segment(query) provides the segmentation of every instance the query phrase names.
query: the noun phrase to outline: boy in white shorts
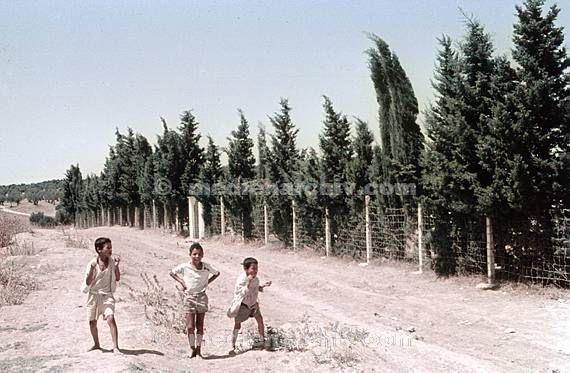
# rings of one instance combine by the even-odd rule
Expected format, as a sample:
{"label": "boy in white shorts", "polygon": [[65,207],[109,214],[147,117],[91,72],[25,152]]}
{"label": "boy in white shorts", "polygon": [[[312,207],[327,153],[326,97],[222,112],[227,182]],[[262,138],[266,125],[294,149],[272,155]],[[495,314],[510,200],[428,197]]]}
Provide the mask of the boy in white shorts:
{"label": "boy in white shorts", "polygon": [[90,351],[100,349],[97,326],[97,319],[101,314],[106,321],[110,328],[113,344],[113,352],[120,353],[118,345],[118,334],[117,325],[115,319],[115,300],[113,294],[116,288],[116,284],[120,279],[120,271],[119,269],[120,257],[116,256],[112,258],[112,244],[110,238],[100,237],[95,242],[95,249],[98,256],[90,261],[86,267],[83,291],[88,293],[87,309],[88,313],[90,329],[94,344]]}

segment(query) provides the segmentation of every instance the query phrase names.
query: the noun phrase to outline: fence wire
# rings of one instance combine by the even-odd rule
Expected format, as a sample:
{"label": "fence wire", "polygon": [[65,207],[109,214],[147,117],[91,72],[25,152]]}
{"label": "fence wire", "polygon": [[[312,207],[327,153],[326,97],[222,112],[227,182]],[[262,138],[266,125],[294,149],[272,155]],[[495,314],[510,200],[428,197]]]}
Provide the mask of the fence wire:
{"label": "fence wire", "polygon": [[[484,216],[476,220],[453,217],[449,222],[449,229],[443,234],[436,229],[444,219],[428,207],[418,208],[382,208],[372,201],[369,206],[368,222],[369,242],[367,246],[367,218],[364,210],[351,216],[329,216],[328,222],[330,235],[329,255],[350,257],[360,261],[367,260],[367,249],[371,259],[385,259],[415,264],[422,262],[425,268],[431,268],[439,273],[483,276],[487,274],[487,242]],[[496,278],[500,280],[570,287],[570,209],[551,211],[550,216],[537,220],[527,219],[498,221],[493,223],[493,247]],[[97,211],[85,211],[77,216],[78,226],[84,228],[105,225],[127,224],[143,229],[155,227],[163,229],[174,221],[174,211],[167,211],[162,204],[156,203],[154,214],[151,206],[127,209],[103,208]],[[294,238],[292,225],[288,226],[287,232],[282,232],[281,237],[290,248],[295,241],[297,249],[313,249],[322,256],[327,252],[327,221],[324,206],[302,206],[295,207],[296,229]],[[263,241],[267,225],[269,241],[276,241],[279,237],[273,225],[273,212],[270,205],[261,198],[253,198],[251,214],[251,239]],[[222,232],[222,206],[216,202],[211,209],[211,224],[206,226],[206,234],[211,235],[227,234],[238,239],[243,239],[243,217],[230,215],[228,206],[224,206],[224,231]]]}

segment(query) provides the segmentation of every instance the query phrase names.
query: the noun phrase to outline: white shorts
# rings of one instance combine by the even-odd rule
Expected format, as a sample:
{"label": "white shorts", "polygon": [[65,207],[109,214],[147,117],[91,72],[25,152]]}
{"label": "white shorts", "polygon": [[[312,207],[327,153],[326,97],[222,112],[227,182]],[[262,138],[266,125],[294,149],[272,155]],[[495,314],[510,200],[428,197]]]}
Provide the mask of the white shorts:
{"label": "white shorts", "polygon": [[115,301],[113,294],[95,294],[89,293],[88,297],[87,308],[88,316],[90,321],[97,320],[101,314],[105,320],[110,316],[114,315]]}

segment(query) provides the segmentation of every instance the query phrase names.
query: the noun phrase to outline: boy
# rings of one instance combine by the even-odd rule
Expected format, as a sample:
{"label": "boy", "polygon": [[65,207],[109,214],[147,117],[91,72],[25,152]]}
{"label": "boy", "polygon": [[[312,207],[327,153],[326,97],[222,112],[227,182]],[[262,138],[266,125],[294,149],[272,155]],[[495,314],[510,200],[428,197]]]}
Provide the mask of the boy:
{"label": "boy", "polygon": [[258,302],[258,292],[271,285],[271,280],[260,286],[260,281],[257,276],[258,270],[258,262],[255,258],[249,257],[243,261],[244,272],[237,278],[234,295],[234,298],[227,314],[229,318],[234,318],[234,328],[232,336],[232,349],[231,353],[235,353],[237,337],[241,328],[241,323],[252,317],[257,321],[258,329],[261,339],[261,343],[265,342],[264,322],[260,310]]}
{"label": "boy", "polygon": [[180,284],[184,291],[184,302],[183,309],[186,316],[187,335],[191,351],[190,359],[198,356],[202,357],[201,350],[201,346],[203,338],[205,314],[208,310],[208,298],[206,292],[207,286],[219,276],[220,272],[207,263],[202,261],[205,252],[199,243],[193,243],[188,250],[192,261],[180,264],[170,272],[170,276]]}
{"label": "boy", "polygon": [[93,346],[89,351],[100,349],[97,326],[97,319],[101,314],[106,321],[110,328],[113,344],[113,353],[120,353],[118,345],[118,333],[117,326],[114,315],[115,300],[113,294],[116,288],[117,281],[120,281],[120,271],[119,269],[120,257],[116,256],[112,258],[112,244],[110,239],[105,237],[101,237],[95,240],[95,250],[98,255],[88,263],[85,274],[84,292],[88,292],[87,311],[88,311],[90,331],[94,342]]}

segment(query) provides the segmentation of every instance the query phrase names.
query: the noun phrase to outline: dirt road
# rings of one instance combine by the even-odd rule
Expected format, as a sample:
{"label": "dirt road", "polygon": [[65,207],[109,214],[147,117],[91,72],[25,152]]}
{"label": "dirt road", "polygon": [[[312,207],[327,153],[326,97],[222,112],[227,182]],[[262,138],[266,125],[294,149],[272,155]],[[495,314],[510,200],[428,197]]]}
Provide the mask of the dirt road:
{"label": "dirt road", "polygon": [[25,213],[12,210],[3,206],[0,206],[0,212],[16,215],[29,217],[30,215],[29,213]]}
{"label": "dirt road", "polygon": [[[97,371],[131,371],[150,370],[173,371],[328,371],[340,368],[352,371],[543,371],[570,371],[570,300],[567,293],[554,297],[514,290],[486,292],[474,288],[477,279],[438,280],[431,274],[415,275],[410,267],[377,262],[366,267],[336,258],[321,258],[307,252],[294,253],[276,248],[224,243],[218,240],[205,241],[205,259],[223,273],[208,289],[211,310],[206,317],[204,359],[188,359],[186,336],[152,324],[145,316],[145,307],[131,295],[146,288],[140,273],[154,275],[167,294],[165,301],[174,302],[176,298],[175,282],[167,276],[170,269],[188,258],[183,238],[159,232],[114,227],[83,230],[76,233],[40,229],[22,236],[44,250],[35,256],[6,258],[2,265],[12,262],[22,265],[40,281],[41,289],[32,293],[22,305],[0,308],[0,372],[28,368],[32,370]],[[91,344],[85,310],[86,296],[78,291],[84,266],[93,254],[92,243],[97,236],[109,236],[113,241],[114,253],[122,257],[123,281],[116,294],[120,344],[124,354],[118,357],[107,351],[85,352]],[[248,337],[255,332],[254,320],[248,321],[243,329],[240,353],[232,358],[228,355],[232,322],[225,314],[242,258],[253,255],[259,260],[261,281],[271,280],[274,284],[261,295],[261,306],[267,326],[279,329],[279,335],[284,336],[277,351],[253,350]],[[99,330],[103,348],[111,348],[109,328],[100,320]],[[74,247],[89,241],[88,248]]]}

